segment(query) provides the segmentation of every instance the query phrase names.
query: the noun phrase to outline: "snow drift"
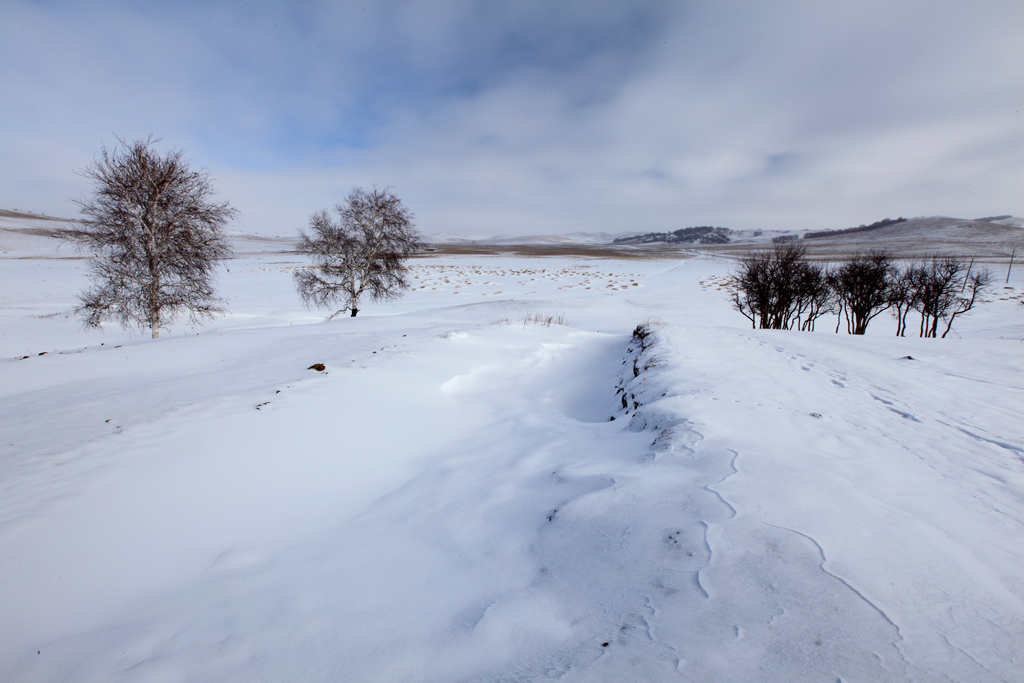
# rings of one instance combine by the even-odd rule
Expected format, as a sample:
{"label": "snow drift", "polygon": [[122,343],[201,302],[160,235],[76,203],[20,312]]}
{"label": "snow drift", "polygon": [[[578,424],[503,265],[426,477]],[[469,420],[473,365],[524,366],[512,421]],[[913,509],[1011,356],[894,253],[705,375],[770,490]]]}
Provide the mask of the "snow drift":
{"label": "snow drift", "polygon": [[[85,334],[68,315],[83,277],[80,261],[4,256],[0,383],[0,670],[6,680],[118,681],[399,680],[737,681],[1007,681],[1024,676],[1024,432],[1019,278],[954,328],[960,339],[895,338],[881,317],[864,336],[753,330],[729,305],[723,260],[631,260],[446,256],[417,260],[415,287],[402,301],[332,322],[299,306],[290,284],[294,255],[254,250],[228,264],[221,281],[233,314],[197,331],[179,327],[157,342],[132,338],[115,328]],[[537,324],[538,312],[558,315],[568,324]]]}

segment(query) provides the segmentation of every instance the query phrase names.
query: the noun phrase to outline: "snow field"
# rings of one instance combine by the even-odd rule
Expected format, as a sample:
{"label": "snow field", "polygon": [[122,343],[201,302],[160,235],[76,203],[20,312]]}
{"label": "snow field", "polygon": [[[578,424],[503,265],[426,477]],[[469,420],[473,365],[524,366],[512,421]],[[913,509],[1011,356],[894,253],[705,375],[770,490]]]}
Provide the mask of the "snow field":
{"label": "snow field", "polygon": [[559,291],[578,287],[586,290],[599,289],[614,291],[628,290],[638,286],[637,274],[618,269],[603,268],[599,265],[575,263],[570,266],[557,269],[539,268],[533,269],[489,268],[477,266],[418,264],[414,269],[412,291],[422,290],[436,291],[440,289],[456,295],[461,291],[482,296],[503,294],[502,289],[493,290],[503,280],[515,286],[518,295],[523,296],[537,295],[547,285],[556,284]]}
{"label": "snow field", "polygon": [[[114,330],[83,333],[64,315],[82,284],[81,261],[4,259],[0,378],[0,670],[11,680],[138,681],[322,680],[817,681],[1010,681],[1024,672],[1024,468],[1022,318],[1015,300],[994,300],[957,323],[960,340],[896,339],[882,316],[862,339],[833,334],[825,319],[815,333],[755,331],[728,306],[728,261],[702,258],[680,261],[438,256],[414,262],[415,290],[394,304],[367,305],[359,317],[322,323],[324,312],[302,310],[289,280],[297,259],[267,252],[230,261],[221,282],[232,313],[194,331],[178,326],[156,343]],[[641,352],[628,333],[643,320],[655,331],[655,345]],[[536,313],[565,316],[566,325],[523,322]]]}

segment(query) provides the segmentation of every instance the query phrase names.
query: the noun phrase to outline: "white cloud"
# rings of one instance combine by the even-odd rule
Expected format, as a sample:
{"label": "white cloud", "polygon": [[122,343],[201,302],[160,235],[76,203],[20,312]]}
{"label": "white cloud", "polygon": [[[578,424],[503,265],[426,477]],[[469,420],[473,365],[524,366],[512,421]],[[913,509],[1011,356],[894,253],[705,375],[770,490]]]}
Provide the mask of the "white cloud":
{"label": "white cloud", "polygon": [[1024,9],[1019,3],[714,3],[695,5],[609,3],[592,12],[593,3],[526,4],[377,2],[363,10],[329,3],[241,11],[228,3],[139,10],[115,3],[69,14],[14,2],[14,21],[2,29],[0,96],[20,105],[0,115],[0,204],[55,212],[85,188],[73,172],[115,133],[134,138],[156,132],[214,174],[222,191],[242,210],[242,227],[276,234],[302,225],[311,211],[340,200],[353,185],[391,184],[417,214],[425,232],[452,230],[477,234],[652,229],[711,223],[736,227],[843,227],[894,215],[1023,213],[1018,185],[1024,173],[1024,60],[1019,35]]}

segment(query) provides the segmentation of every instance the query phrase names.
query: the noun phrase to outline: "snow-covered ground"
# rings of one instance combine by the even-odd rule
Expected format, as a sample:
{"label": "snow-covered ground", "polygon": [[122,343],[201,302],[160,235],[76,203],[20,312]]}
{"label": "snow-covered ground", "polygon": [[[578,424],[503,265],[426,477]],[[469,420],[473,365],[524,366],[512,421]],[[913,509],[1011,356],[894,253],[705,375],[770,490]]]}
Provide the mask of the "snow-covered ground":
{"label": "snow-covered ground", "polygon": [[[946,340],[895,339],[892,319],[878,317],[864,338],[836,335],[825,320],[815,333],[756,331],[731,307],[724,287],[731,263],[723,259],[645,260],[441,256],[415,260],[415,288],[396,304],[365,304],[359,317],[332,320],[302,308],[290,281],[297,257],[254,248],[228,264],[220,282],[232,313],[194,331],[178,325],[157,342],[112,328],[84,333],[67,314],[84,283],[85,264],[27,237],[0,257],[0,681],[959,681],[1024,681],[1024,312],[1020,271],[986,304],[959,322]],[[644,321],[655,333],[643,351],[629,333]]]}

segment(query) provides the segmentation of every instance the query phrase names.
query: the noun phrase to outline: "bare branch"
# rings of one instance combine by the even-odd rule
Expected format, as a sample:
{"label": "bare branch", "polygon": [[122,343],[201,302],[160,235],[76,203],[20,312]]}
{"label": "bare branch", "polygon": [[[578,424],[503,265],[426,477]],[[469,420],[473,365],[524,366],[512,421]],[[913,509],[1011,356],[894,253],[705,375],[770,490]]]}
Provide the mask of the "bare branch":
{"label": "bare branch", "polygon": [[832,309],[832,296],[827,281],[827,271],[821,266],[804,260],[806,251],[803,246],[790,243],[780,243],[767,250],[762,250],[741,259],[738,273],[733,277],[738,288],[732,300],[737,310],[751,321],[753,326],[765,329],[789,329],[795,327],[805,330],[813,330],[815,320]]}
{"label": "bare branch", "polygon": [[179,149],[161,156],[150,148],[155,141],[151,138],[130,143],[120,139],[112,151],[104,147],[99,158],[80,173],[93,182],[93,196],[76,201],[85,219],[58,232],[60,237],[91,253],[90,275],[95,285],[81,295],[79,311],[86,326],[97,326],[110,319],[127,328],[149,329],[155,339],[161,326],[185,312],[193,325],[224,310],[212,287],[215,267],[230,254],[222,229],[238,213],[225,202],[212,202],[213,184],[207,172],[192,170]]}
{"label": "bare branch", "polygon": [[305,305],[321,308],[341,303],[343,307],[328,318],[350,309],[352,317],[357,316],[360,298],[365,294],[375,301],[396,299],[409,285],[405,261],[424,247],[413,221],[413,215],[388,188],[380,189],[375,187],[368,191],[355,187],[343,204],[336,205],[337,223],[325,209],[314,213],[309,219],[309,232],[300,232],[298,251],[311,257],[313,264],[310,269],[298,271],[294,276],[297,290]]}
{"label": "bare branch", "polygon": [[859,253],[841,265],[830,275],[829,283],[848,319],[848,331],[855,335],[863,335],[872,319],[892,306],[891,286],[894,274],[893,258],[885,251],[872,251],[865,255]]}

